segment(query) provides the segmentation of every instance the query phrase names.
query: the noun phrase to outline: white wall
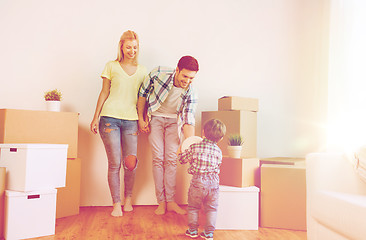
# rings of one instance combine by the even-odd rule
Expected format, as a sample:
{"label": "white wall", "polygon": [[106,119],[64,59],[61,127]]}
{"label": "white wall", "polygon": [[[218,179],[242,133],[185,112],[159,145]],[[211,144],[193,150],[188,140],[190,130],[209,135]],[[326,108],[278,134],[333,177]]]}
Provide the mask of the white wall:
{"label": "white wall", "polygon": [[92,135],[89,130],[89,124],[93,116],[96,102],[102,83],[100,74],[106,62],[116,58],[118,40],[123,31],[130,29],[136,31],[140,37],[140,62],[150,69],[157,65],[175,66],[180,56],[188,54],[195,56],[200,64],[200,70],[194,83],[201,95],[197,116],[197,131],[200,131],[200,111],[217,110],[217,98],[226,95],[232,95],[258,98],[260,103],[258,115],[258,157],[286,156],[303,157],[307,152],[317,151],[323,147],[324,137],[322,126],[326,117],[327,69],[327,34],[328,0],[228,0],[224,1],[212,0],[159,0],[155,1],[89,0],[80,1],[70,0],[59,1],[41,0],[0,0],[0,66],[2,71],[0,90],[0,108],[44,110],[43,93],[52,88],[60,89],[64,96],[62,111],[80,112],[79,131],[79,156],[83,161],[81,205],[103,205],[111,203],[106,180],[106,157],[100,137]]}

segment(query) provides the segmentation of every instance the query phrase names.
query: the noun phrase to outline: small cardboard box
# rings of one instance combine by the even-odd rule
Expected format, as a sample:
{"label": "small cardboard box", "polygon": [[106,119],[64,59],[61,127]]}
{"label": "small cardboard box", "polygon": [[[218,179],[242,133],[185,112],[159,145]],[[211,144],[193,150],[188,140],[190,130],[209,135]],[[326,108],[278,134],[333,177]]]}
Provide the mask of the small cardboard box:
{"label": "small cardboard box", "polygon": [[38,143],[61,144],[69,144],[68,154],[68,158],[77,158],[78,138],[78,121],[79,113],[70,112],[35,111],[29,110],[6,109],[0,109],[0,143]]}
{"label": "small cardboard box", "polygon": [[56,218],[60,218],[79,214],[80,200],[80,193],[81,161],[80,157],[76,159],[67,159],[66,185],[66,186],[62,188],[58,188],[57,196]]}
{"label": "small cardboard box", "polygon": [[257,112],[258,110],[258,99],[252,98],[248,98],[232,96],[225,96],[218,99],[218,109],[219,111],[232,110],[243,110]]}
{"label": "small cardboard box", "polygon": [[226,134],[222,140],[218,144],[218,145],[222,151],[223,155],[227,155],[228,137],[231,134],[240,134],[244,138],[244,142],[241,157],[244,158],[255,158],[257,154],[257,113],[249,111],[203,111],[202,114],[201,121],[202,125],[201,129],[203,129],[204,124],[210,119],[215,118],[221,120],[226,126]]}
{"label": "small cardboard box", "polygon": [[6,182],[6,189],[16,191],[31,191],[61,187],[65,187],[67,158],[67,149],[68,145],[64,144],[0,144],[0,167],[6,167],[7,171]]}
{"label": "small cardboard box", "polygon": [[218,208],[216,225],[216,229],[227,230],[258,230],[258,212],[259,206],[258,200],[259,188],[253,186],[244,188],[239,188],[227,186],[220,186],[220,192]]}
{"label": "small cardboard box", "polygon": [[263,164],[261,167],[261,179],[260,222],[261,227],[279,228],[283,229],[300,230],[306,230],[306,169],[305,162],[301,164],[290,165],[272,164]]}
{"label": "small cardboard box", "polygon": [[57,189],[49,189],[51,190],[46,190],[30,192],[19,192],[6,190],[5,203],[5,228],[4,233],[5,239],[22,239],[40,237],[55,234],[55,225],[56,217],[55,219],[56,207],[56,199]]}
{"label": "small cardboard box", "polygon": [[259,184],[255,182],[256,178],[256,175],[259,175],[259,158],[253,158],[245,159],[237,158],[223,157],[221,166],[220,171],[220,185],[223,185],[237,187],[247,187]]}

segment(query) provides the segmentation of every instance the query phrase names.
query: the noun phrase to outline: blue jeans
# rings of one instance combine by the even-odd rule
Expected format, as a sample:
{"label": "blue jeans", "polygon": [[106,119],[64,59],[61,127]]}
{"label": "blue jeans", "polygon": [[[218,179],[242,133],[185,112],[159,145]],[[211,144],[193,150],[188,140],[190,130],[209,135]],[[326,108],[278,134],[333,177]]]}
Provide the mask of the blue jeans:
{"label": "blue jeans", "polygon": [[155,185],[156,196],[158,203],[175,201],[177,160],[177,152],[179,145],[178,127],[176,118],[169,118],[157,116],[153,116],[150,123],[151,129],[149,136],[149,141],[151,145],[153,166],[153,174]]}
{"label": "blue jeans", "polygon": [[137,163],[135,168],[131,171],[126,168],[124,158],[130,155],[137,156],[138,127],[137,120],[125,120],[113,118],[111,117],[101,116],[99,124],[99,132],[105,147],[108,160],[108,181],[113,203],[121,202],[120,189],[120,174],[121,164],[123,161],[124,171],[125,197],[131,197],[135,178]]}
{"label": "blue jeans", "polygon": [[213,233],[215,229],[217,213],[219,196],[219,179],[218,175],[209,175],[205,176],[199,175],[194,175],[192,178],[188,194],[188,225],[190,229],[198,229],[199,225],[199,212],[201,208],[201,205],[203,205],[206,217],[205,230],[206,233]]}

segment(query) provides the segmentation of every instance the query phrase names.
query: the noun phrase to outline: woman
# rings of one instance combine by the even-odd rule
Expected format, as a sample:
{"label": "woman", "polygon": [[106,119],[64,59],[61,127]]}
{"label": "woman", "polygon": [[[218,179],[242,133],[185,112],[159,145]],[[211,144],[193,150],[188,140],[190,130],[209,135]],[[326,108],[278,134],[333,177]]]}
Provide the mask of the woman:
{"label": "woman", "polygon": [[123,33],[119,42],[117,59],[107,63],[101,75],[103,82],[102,90],[100,92],[94,116],[90,126],[92,133],[97,134],[99,125],[99,132],[105,147],[108,159],[108,181],[113,203],[113,210],[111,215],[116,217],[124,215],[121,207],[120,184],[120,173],[121,163],[123,163],[124,169],[125,198],[124,207],[124,211],[133,211],[131,199],[137,164],[137,151],[138,117],[136,107],[138,92],[140,86],[147,74],[147,69],[143,66],[138,64],[139,42],[137,34],[130,30]]}

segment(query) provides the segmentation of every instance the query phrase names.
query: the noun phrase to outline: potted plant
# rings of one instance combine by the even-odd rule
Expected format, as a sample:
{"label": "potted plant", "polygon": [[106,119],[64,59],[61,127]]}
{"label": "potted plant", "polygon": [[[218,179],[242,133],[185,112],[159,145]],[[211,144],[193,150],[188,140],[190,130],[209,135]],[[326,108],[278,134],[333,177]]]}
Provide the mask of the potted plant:
{"label": "potted plant", "polygon": [[228,136],[228,145],[227,150],[228,148],[228,153],[229,157],[235,158],[239,158],[241,157],[242,145],[244,144],[244,140],[242,136],[239,134],[232,134]]}
{"label": "potted plant", "polygon": [[60,90],[56,89],[53,90],[52,90],[45,92],[44,97],[44,98],[46,102],[46,106],[48,111],[60,111],[60,102],[62,99],[62,94]]}

